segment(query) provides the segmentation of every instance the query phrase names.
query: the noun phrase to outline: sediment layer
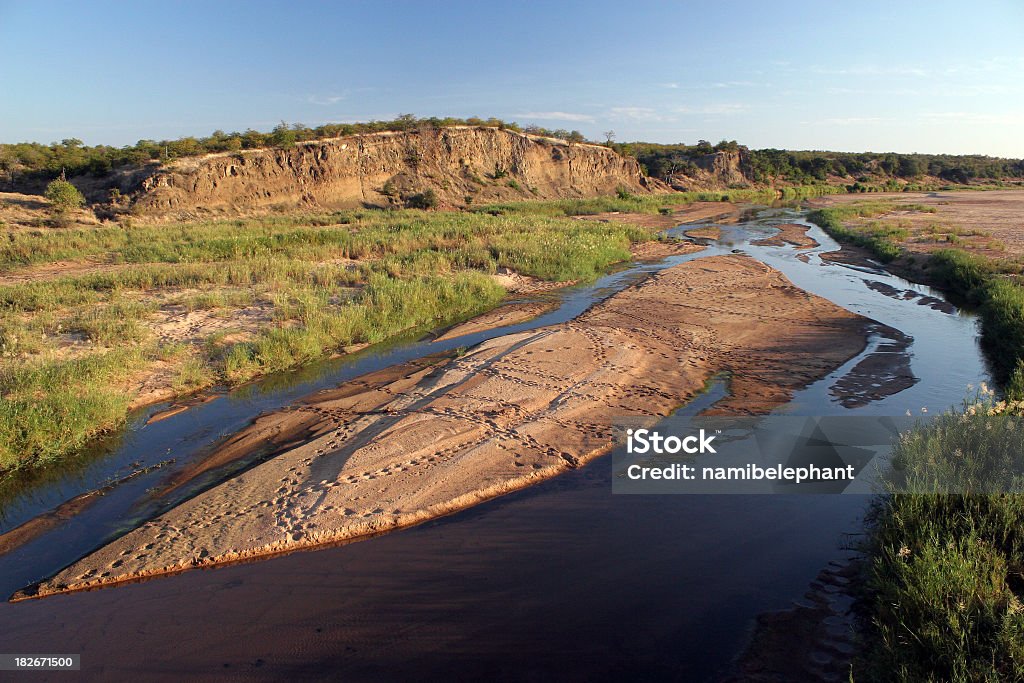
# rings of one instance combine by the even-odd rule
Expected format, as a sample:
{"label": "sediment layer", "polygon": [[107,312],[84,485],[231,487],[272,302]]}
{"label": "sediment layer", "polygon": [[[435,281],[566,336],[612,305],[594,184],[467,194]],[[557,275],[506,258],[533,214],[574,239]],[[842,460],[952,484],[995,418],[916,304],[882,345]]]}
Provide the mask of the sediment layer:
{"label": "sediment layer", "polygon": [[234,212],[295,206],[342,207],[371,206],[399,206],[430,189],[442,204],[459,206],[487,201],[584,197],[612,194],[621,189],[639,193],[668,188],[644,175],[637,161],[595,144],[573,143],[494,128],[458,126],[402,132],[385,132],[301,143],[289,149],[262,149],[185,159],[164,165],[136,185],[122,189],[131,195],[135,211],[152,214],[200,210],[204,212]]}

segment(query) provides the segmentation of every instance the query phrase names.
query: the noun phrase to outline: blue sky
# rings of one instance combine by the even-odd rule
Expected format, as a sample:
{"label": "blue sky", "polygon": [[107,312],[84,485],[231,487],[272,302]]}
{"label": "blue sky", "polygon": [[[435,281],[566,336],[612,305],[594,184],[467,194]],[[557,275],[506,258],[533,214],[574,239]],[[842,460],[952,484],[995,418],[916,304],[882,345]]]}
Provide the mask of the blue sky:
{"label": "blue sky", "polygon": [[594,138],[611,129],[620,141],[692,142],[733,138],[752,147],[966,153],[1024,157],[1024,3],[1018,0],[842,2],[502,2],[202,2],[0,2],[0,141],[51,141],[74,136],[93,144],[128,144],[140,139],[209,134],[213,130],[269,129],[281,120],[309,124],[391,118],[406,111],[421,116],[492,116],[555,128],[575,128]]}

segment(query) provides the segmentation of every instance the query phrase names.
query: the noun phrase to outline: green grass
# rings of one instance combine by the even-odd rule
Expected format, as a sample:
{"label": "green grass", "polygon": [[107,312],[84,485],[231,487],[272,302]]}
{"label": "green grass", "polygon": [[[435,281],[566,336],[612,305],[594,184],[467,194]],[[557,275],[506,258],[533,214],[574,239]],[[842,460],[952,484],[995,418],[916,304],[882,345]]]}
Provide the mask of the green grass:
{"label": "green grass", "polygon": [[504,289],[482,274],[466,272],[449,277],[430,276],[408,280],[393,279],[383,275],[373,275],[359,301],[332,311],[324,306],[304,306],[298,316],[301,324],[291,327],[279,327],[264,331],[254,341],[235,344],[224,352],[224,376],[231,382],[242,382],[257,376],[293,368],[321,357],[328,351],[355,344],[380,342],[402,331],[423,326],[439,327],[495,305],[504,297]]}
{"label": "green grass", "polygon": [[121,425],[125,420],[131,397],[118,386],[146,365],[150,352],[139,346],[68,361],[29,363],[0,370],[0,472],[47,464],[81,448],[97,435]]}
{"label": "green grass", "polygon": [[[174,391],[184,392],[219,382],[233,385],[272,372],[295,368],[355,344],[378,343],[410,329],[443,326],[499,303],[505,291],[488,276],[502,266],[549,281],[588,281],[630,256],[630,245],[654,237],[653,231],[632,225],[570,219],[568,208],[525,209],[514,205],[510,212],[357,211],[184,223],[9,232],[0,246],[0,269],[59,260],[91,260],[116,266],[88,273],[0,285],[0,372],[4,373],[0,437],[7,445],[0,461],[0,471],[32,466],[72,454],[94,436],[123,422],[131,397],[125,389],[128,374],[146,371],[158,356],[169,363]],[[242,342],[225,330],[196,345],[158,344],[149,330],[152,313],[162,306],[183,306],[186,311],[209,310],[230,321],[232,311],[258,303],[269,315],[262,328]],[[609,200],[655,207],[661,201]],[[68,346],[75,338],[88,343]]]}
{"label": "green grass", "polygon": [[888,493],[877,501],[869,517],[864,603],[870,620],[864,650],[854,671],[857,680],[898,681],[1003,681],[1024,679],[1024,604],[1021,600],[1024,571],[1024,481],[1021,475],[1024,452],[1024,428],[1017,417],[1023,405],[1006,405],[984,395],[981,401],[968,404],[904,435],[894,447],[893,469],[887,481]]}
{"label": "green grass", "polygon": [[[633,225],[582,220],[573,217],[612,211],[655,213],[696,201],[771,201],[779,196],[775,191],[738,190],[638,196],[623,192],[614,197],[491,205],[470,212],[386,211],[348,211],[148,225],[128,224],[61,229],[8,231],[0,242],[0,271],[63,260],[104,263],[115,267],[89,273],[0,285],[0,440],[0,473],[68,457],[95,436],[124,422],[131,397],[126,389],[128,376],[144,372],[159,358],[169,363],[174,391],[184,392],[215,383],[237,384],[268,373],[292,369],[353,345],[383,341],[410,329],[443,326],[497,304],[505,293],[488,275],[503,267],[548,281],[589,281],[630,256],[630,244],[652,239],[654,231]],[[160,306],[179,305],[189,311],[210,310],[230,320],[233,311],[257,303],[271,310],[267,324],[243,342],[225,330],[195,345],[157,343],[150,331],[151,314]],[[789,199],[825,191],[824,187],[786,189]],[[89,342],[67,350],[68,333]]]}
{"label": "green grass", "polygon": [[928,272],[940,286],[978,306],[982,322],[982,340],[997,376],[1009,396],[1014,399],[1024,398],[1024,288],[1015,280],[1021,269],[1015,262],[996,260],[956,249],[934,251],[928,264]]}
{"label": "green grass", "polygon": [[553,217],[584,216],[610,212],[628,212],[656,214],[669,207],[675,207],[700,202],[772,203],[777,200],[791,201],[811,197],[846,192],[842,187],[823,185],[808,185],[771,189],[743,189],[719,191],[708,191],[647,195],[633,195],[625,192],[619,195],[591,198],[491,204],[473,207],[473,213],[493,214],[511,216],[519,215]]}
{"label": "green grass", "polygon": [[854,227],[846,224],[851,218],[873,217],[895,210],[905,210],[927,212],[934,212],[935,208],[914,204],[896,204],[892,202],[866,201],[815,210],[808,214],[808,220],[820,226],[833,237],[839,241],[853,244],[867,249],[882,262],[889,263],[903,254],[898,242],[908,239],[909,233],[906,227],[899,225],[893,225],[880,221],[873,221],[867,224]]}

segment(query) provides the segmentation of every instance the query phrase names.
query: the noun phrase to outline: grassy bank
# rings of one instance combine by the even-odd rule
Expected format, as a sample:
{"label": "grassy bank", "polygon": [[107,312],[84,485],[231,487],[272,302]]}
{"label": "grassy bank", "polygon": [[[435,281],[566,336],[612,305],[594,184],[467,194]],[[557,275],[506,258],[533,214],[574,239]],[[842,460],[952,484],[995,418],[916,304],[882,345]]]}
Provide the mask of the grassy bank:
{"label": "grassy bank", "polygon": [[934,208],[917,205],[897,205],[893,202],[875,201],[868,201],[815,210],[808,213],[808,220],[820,226],[836,240],[865,248],[885,264],[901,256],[902,251],[897,242],[904,240],[909,236],[907,229],[898,225],[894,226],[877,221],[855,227],[849,227],[846,223],[852,219],[877,216],[889,212],[896,208],[913,211],[935,212]]}
{"label": "grassy bank", "polygon": [[1015,400],[1024,399],[1024,288],[1019,284],[1020,266],[1013,262],[990,259],[956,249],[935,251],[928,264],[928,273],[939,285],[978,306],[982,321],[982,340],[991,361],[997,377],[1003,385],[1008,397]]}
{"label": "grassy bank", "polygon": [[1024,523],[1024,428],[1019,417],[1023,404],[997,403],[984,386],[981,398],[914,430],[897,442],[887,493],[873,506],[868,526],[865,608],[869,621],[865,645],[853,678],[874,681],[997,681],[1024,680]]}
{"label": "grassy bank", "polygon": [[795,201],[801,199],[832,194],[842,194],[847,191],[841,186],[818,184],[775,188],[749,189],[736,189],[716,191],[696,191],[654,195],[634,195],[627,193],[605,197],[481,205],[472,210],[477,213],[557,217],[570,216],[583,216],[609,212],[655,213],[671,211],[671,207],[678,207],[699,202],[724,202],[770,204],[775,201]]}
{"label": "grassy bank", "polygon": [[[184,393],[216,383],[237,384],[268,373],[295,368],[351,346],[380,342],[413,328],[445,325],[495,305],[505,293],[489,276],[501,268],[548,281],[587,281],[630,256],[630,244],[653,238],[652,230],[631,225],[579,220],[588,215],[612,211],[658,213],[698,201],[770,202],[780,196],[774,189],[636,196],[624,192],[612,197],[481,206],[464,212],[354,210],[154,224],[124,223],[61,229],[9,229],[0,243],[0,270],[12,275],[39,266],[72,261],[72,270],[0,284],[0,472],[42,464],[72,454],[90,439],[123,423],[140,379],[161,372],[173,392]],[[160,327],[176,315],[201,328],[186,338]],[[835,191],[825,186],[791,187],[780,192],[789,199]]]}
{"label": "grassy bank", "polygon": [[[978,308],[982,321],[982,340],[998,380],[1011,399],[1024,398],[1024,288],[1019,283],[1021,265],[1013,260],[992,258],[955,248],[932,251],[921,266],[929,281]],[[905,226],[880,221],[852,224],[851,219],[879,216],[895,209],[917,211],[934,211],[932,207],[886,202],[860,202],[812,211],[807,217],[841,242],[854,244],[869,249],[880,261],[888,263],[903,256],[905,251],[901,244],[911,236]]]}
{"label": "grassy bank", "polygon": [[[161,373],[172,392],[183,393],[215,383],[237,384],[271,372],[295,368],[350,346],[380,342],[413,328],[443,326],[498,304],[506,292],[489,276],[502,267],[547,281],[587,281],[630,256],[630,245],[654,237],[651,230],[629,225],[570,219],[571,208],[540,206],[503,212],[354,211],[149,225],[110,225],[57,230],[10,230],[0,246],[0,269],[16,274],[28,267],[70,260],[81,265],[67,272],[0,284],[0,473],[40,465],[71,455],[98,434],[122,425],[141,379]],[[176,317],[195,322],[188,334],[167,324]],[[609,205],[655,205],[628,197],[608,199]]]}

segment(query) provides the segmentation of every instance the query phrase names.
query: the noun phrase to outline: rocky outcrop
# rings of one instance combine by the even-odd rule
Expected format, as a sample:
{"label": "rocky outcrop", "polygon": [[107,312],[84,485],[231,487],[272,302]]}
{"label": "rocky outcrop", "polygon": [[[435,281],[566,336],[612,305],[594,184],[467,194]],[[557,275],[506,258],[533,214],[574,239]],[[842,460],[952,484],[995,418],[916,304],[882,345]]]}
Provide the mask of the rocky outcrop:
{"label": "rocky outcrop", "polygon": [[621,188],[637,193],[660,190],[665,186],[646,177],[637,162],[600,145],[574,143],[493,128],[463,126],[361,135],[301,143],[287,149],[261,149],[184,159],[166,164],[142,180],[130,195],[134,210],[152,214],[199,210],[231,212],[306,205],[318,207],[397,206],[437,203],[452,206],[511,199],[583,197],[610,194]]}
{"label": "rocky outcrop", "polygon": [[743,185],[748,186],[753,184],[746,172],[749,165],[747,149],[742,147],[732,151],[721,151],[692,158],[686,170],[675,173],[671,176],[670,183],[672,188],[680,191],[697,190],[716,190]]}

